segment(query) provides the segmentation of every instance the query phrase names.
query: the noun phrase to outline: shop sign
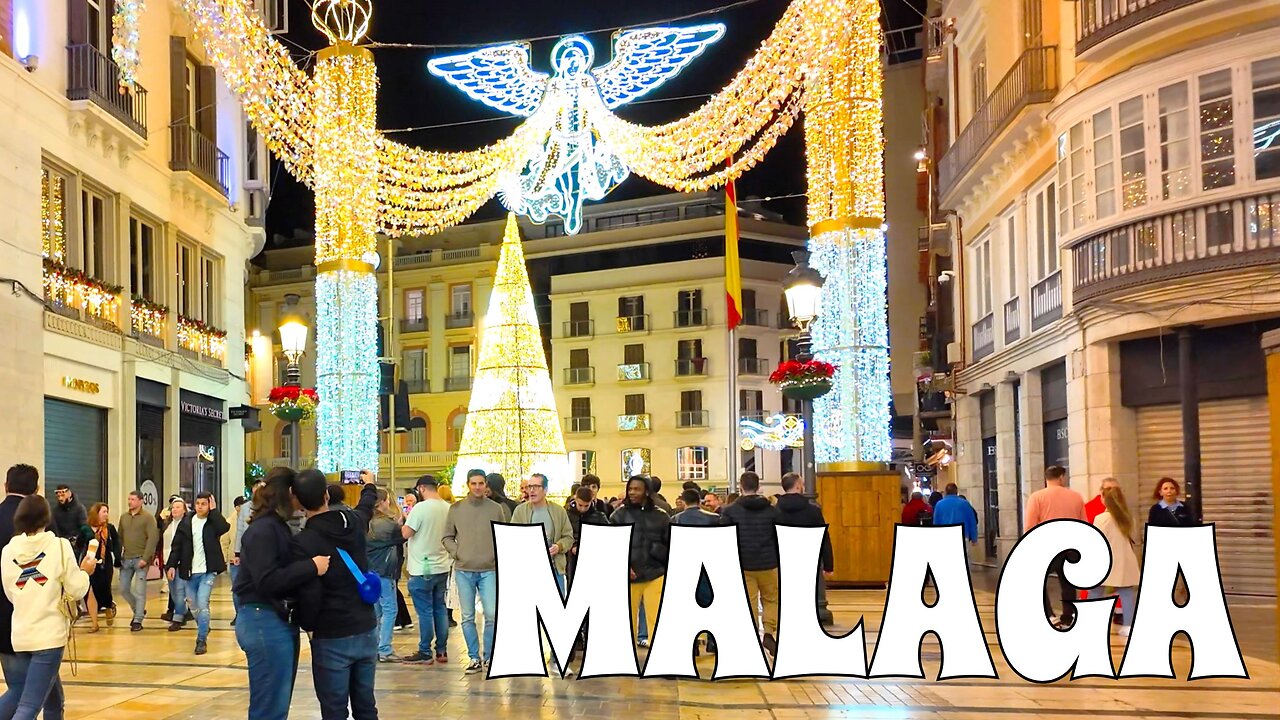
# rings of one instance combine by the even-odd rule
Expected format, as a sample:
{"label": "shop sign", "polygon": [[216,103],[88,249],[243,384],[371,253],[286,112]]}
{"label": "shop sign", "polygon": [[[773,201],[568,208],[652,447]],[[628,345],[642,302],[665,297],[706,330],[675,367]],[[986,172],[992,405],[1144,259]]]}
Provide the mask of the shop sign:
{"label": "shop sign", "polygon": [[188,415],[217,421],[221,422],[226,420],[226,414],[222,409],[204,406],[186,401],[180,401],[180,408],[182,413]]}
{"label": "shop sign", "polygon": [[100,393],[100,387],[98,383],[69,376],[65,376],[62,380],[63,386],[69,389],[95,395]]}

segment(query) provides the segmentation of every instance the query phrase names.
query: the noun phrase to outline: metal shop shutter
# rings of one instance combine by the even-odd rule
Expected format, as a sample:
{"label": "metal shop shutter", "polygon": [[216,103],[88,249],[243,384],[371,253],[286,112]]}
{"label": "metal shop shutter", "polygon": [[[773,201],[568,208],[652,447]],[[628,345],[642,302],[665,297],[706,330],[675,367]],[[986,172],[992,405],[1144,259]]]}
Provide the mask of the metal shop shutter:
{"label": "metal shop shutter", "polygon": [[104,499],[106,482],[105,463],[105,410],[46,397],[44,427],[45,456],[43,481],[47,494],[52,495],[52,489],[61,483],[67,484],[86,508]]}
{"label": "metal shop shutter", "polygon": [[[1227,593],[1272,596],[1276,594],[1270,485],[1269,480],[1271,456],[1267,396],[1253,397],[1203,402],[1200,406],[1203,493],[1202,502],[1205,521],[1216,523],[1219,560]],[[1138,409],[1140,517],[1145,519],[1158,478],[1166,475],[1182,482],[1182,440],[1180,407],[1176,405],[1147,406]]]}

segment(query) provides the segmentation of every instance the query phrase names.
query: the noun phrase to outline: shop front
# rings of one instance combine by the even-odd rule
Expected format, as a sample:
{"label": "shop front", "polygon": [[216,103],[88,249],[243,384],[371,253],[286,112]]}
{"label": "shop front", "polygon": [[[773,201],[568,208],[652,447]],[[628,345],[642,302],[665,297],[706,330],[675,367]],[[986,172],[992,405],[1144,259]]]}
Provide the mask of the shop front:
{"label": "shop front", "polygon": [[193,501],[196,495],[206,491],[221,498],[221,458],[223,430],[227,417],[224,400],[182,389],[179,396],[180,413],[179,430],[179,479],[177,492],[189,501]]}
{"label": "shop front", "polygon": [[1057,465],[1069,469],[1069,440],[1067,416],[1067,383],[1065,362],[1059,362],[1041,369],[1041,376],[1044,462],[1046,467]]}
{"label": "shop front", "polygon": [[44,403],[44,447],[45,451],[43,480],[46,494],[51,494],[51,489],[63,484],[69,486],[77,498],[86,508],[94,503],[104,501],[106,494],[106,455],[107,409],[46,396]]}
{"label": "shop front", "polygon": [[997,539],[999,535],[999,519],[1000,515],[998,471],[997,466],[997,440],[995,392],[987,391],[980,396],[980,420],[982,439],[982,467],[984,510],[983,538],[986,557],[992,559],[997,558]]}
{"label": "shop front", "polygon": [[136,489],[142,493],[145,506],[150,509],[164,505],[163,500],[176,491],[177,487],[168,487],[164,476],[165,458],[164,426],[167,409],[167,385],[142,378],[136,378]]}

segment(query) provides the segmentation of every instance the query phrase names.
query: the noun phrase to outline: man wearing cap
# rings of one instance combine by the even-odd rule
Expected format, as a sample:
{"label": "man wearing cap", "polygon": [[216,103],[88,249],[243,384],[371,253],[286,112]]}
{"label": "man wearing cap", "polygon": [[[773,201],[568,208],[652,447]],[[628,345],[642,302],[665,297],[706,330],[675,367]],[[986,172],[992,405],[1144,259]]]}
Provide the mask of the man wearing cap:
{"label": "man wearing cap", "polygon": [[[448,611],[445,604],[447,582],[453,562],[442,543],[442,536],[450,506],[438,493],[438,478],[428,474],[420,477],[415,489],[420,500],[415,504],[402,528],[402,533],[407,540],[405,558],[409,576],[407,588],[418,616],[419,644],[417,651],[402,660],[408,663],[430,664],[447,662]],[[432,647],[433,638],[435,642],[434,653]]]}

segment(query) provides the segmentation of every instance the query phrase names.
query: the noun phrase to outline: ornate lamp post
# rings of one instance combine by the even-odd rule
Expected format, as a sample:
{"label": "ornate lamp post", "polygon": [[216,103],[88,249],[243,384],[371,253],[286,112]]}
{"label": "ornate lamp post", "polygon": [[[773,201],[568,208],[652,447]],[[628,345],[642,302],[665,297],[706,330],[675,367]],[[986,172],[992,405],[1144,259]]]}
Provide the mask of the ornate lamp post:
{"label": "ornate lamp post", "polygon": [[[309,329],[301,315],[296,312],[296,295],[293,303],[290,304],[289,309],[283,317],[278,329],[282,348],[288,362],[285,383],[285,387],[301,387],[299,363],[305,352]],[[298,419],[289,420],[290,438],[290,463],[297,467],[300,462],[300,429]]]}
{"label": "ornate lamp post", "polygon": [[[795,359],[801,362],[812,361],[810,326],[818,314],[824,280],[821,274],[808,265],[809,252],[805,251],[792,252],[796,265],[788,273],[784,281],[784,292],[791,318],[802,332],[799,339],[800,351]],[[813,427],[813,403],[811,398],[801,397],[801,406],[803,429],[803,446],[801,450],[804,493],[812,502],[816,502],[816,466]],[[827,605],[825,579],[820,573],[818,591],[819,619],[822,624],[832,624],[833,616]]]}

